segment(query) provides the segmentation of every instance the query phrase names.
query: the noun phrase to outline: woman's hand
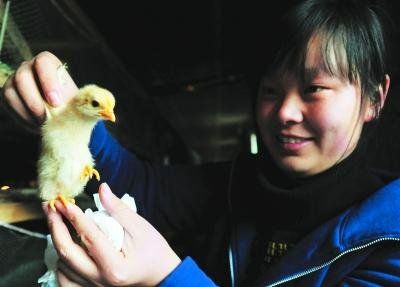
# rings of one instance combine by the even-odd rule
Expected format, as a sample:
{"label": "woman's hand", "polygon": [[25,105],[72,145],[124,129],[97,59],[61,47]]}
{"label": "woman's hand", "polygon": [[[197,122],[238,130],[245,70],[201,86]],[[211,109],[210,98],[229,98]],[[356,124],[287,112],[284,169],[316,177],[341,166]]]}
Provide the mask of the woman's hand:
{"label": "woman's hand", "polygon": [[[48,222],[54,245],[60,257],[59,272],[59,280],[62,287],[70,284],[74,284],[87,286],[89,281],[93,286],[125,286],[129,285],[154,286],[160,283],[181,261],[158,231],[143,218],[134,212],[112,193],[108,186],[104,182],[99,189],[99,193],[102,204],[109,214],[121,224],[125,232],[123,245],[120,251],[115,250],[109,240],[88,216],[78,207],[69,203],[66,207],[56,202],[56,208],[60,213],[53,211],[46,206],[45,211],[48,217]],[[83,243],[84,247],[74,242],[61,214],[72,224]]]}
{"label": "woman's hand", "polygon": [[78,88],[64,67],[63,64],[56,56],[49,52],[41,52],[31,60],[23,62],[17,69],[14,74],[9,77],[5,83],[2,90],[2,102],[9,111],[25,124],[31,127],[37,128],[45,120],[45,101],[52,106],[56,106],[66,101],[76,94]]}

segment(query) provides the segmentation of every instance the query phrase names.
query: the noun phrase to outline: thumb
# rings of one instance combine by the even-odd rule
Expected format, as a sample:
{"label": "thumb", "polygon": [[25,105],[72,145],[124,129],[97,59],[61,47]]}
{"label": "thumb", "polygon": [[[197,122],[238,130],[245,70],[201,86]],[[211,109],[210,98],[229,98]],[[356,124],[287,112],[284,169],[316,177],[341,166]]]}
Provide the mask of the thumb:
{"label": "thumb", "polygon": [[140,216],[130,208],[120,199],[113,193],[107,183],[102,183],[99,188],[99,195],[101,203],[108,213],[116,220],[126,229],[138,220],[140,221]]}
{"label": "thumb", "polygon": [[53,54],[49,52],[42,52],[35,57],[33,65],[42,90],[45,98],[50,105],[55,106],[62,104],[68,101],[75,95],[78,89],[75,83],[67,71],[65,65]]}

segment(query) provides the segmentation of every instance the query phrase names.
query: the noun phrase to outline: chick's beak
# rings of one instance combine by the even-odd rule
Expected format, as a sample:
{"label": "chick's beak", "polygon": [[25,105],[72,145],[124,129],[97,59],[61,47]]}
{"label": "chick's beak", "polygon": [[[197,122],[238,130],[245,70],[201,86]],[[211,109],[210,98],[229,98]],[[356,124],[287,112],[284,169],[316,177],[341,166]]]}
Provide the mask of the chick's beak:
{"label": "chick's beak", "polygon": [[103,119],[108,120],[112,122],[115,122],[116,119],[113,109],[109,107],[105,107],[101,112],[100,110],[100,114]]}

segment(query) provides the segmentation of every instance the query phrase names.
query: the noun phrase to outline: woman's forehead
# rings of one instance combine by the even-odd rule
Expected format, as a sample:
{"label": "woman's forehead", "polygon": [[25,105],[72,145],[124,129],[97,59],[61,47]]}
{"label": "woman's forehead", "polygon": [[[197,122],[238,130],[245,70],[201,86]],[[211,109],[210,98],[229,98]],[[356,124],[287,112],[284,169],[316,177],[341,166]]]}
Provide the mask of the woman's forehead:
{"label": "woman's forehead", "polygon": [[286,68],[288,69],[277,70],[274,72],[266,74],[263,78],[264,83],[270,82],[274,82],[279,81],[277,82],[296,80],[296,81],[309,82],[316,78],[337,77],[329,72],[324,65],[320,64],[315,66],[305,67],[300,71],[299,69],[292,69]]}
{"label": "woman's forehead", "polygon": [[289,53],[287,57],[282,58],[280,62],[276,62],[268,71],[265,75],[264,79],[285,78],[300,78],[303,80],[308,80],[320,76],[326,76],[335,77],[348,80],[349,70],[344,44],[332,38],[329,38],[318,35],[310,38],[310,39],[306,46],[300,51]]}

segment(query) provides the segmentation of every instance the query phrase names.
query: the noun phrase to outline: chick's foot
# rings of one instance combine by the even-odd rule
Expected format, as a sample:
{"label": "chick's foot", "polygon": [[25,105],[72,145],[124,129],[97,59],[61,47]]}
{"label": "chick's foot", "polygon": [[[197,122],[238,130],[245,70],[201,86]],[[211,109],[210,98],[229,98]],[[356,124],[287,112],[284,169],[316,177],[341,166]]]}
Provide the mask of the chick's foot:
{"label": "chick's foot", "polygon": [[98,171],[91,166],[89,165],[85,165],[81,173],[80,179],[82,180],[80,181],[85,181],[87,179],[91,179],[93,176],[94,175],[99,182],[100,180],[100,176]]}
{"label": "chick's foot", "polygon": [[75,202],[74,198],[67,198],[60,194],[58,194],[56,198],[49,201],[48,203],[50,207],[53,211],[56,211],[55,204],[55,202],[59,201],[60,202],[65,206],[70,203],[75,204]]}

